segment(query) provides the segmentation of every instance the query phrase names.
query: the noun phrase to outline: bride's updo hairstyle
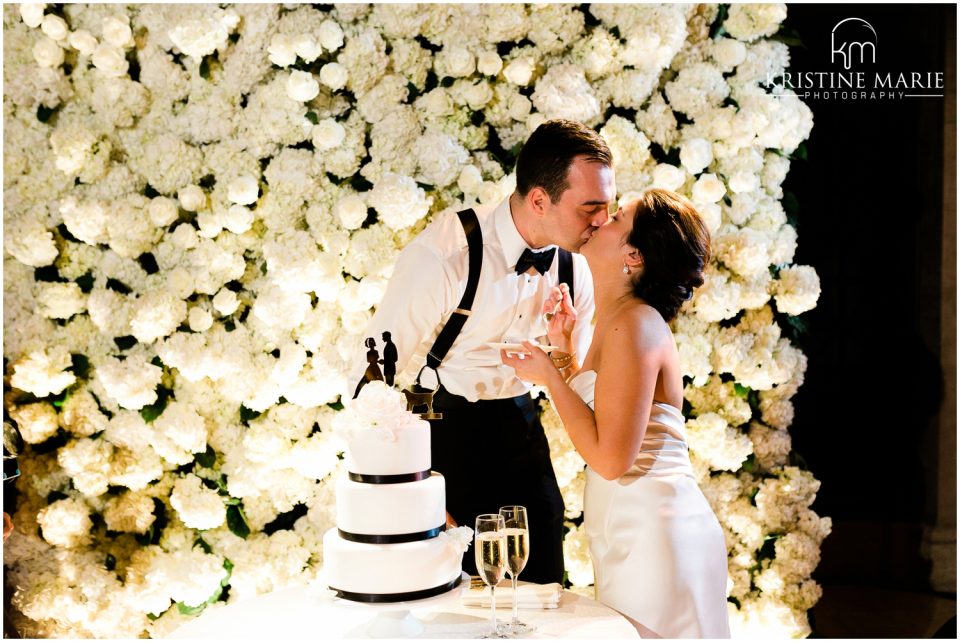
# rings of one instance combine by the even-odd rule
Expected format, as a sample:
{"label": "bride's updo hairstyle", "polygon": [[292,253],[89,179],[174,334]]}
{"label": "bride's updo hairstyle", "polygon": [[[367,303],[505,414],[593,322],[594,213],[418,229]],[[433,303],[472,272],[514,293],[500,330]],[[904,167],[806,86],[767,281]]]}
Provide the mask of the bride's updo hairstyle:
{"label": "bride's updo hairstyle", "polygon": [[633,294],[655,308],[668,323],[675,318],[682,304],[692,296],[693,290],[704,283],[703,272],[710,255],[710,234],[699,213],[687,199],[676,193],[665,189],[654,188],[647,190],[639,197],[631,231],[626,241],[643,256],[643,268],[639,275],[633,278]]}

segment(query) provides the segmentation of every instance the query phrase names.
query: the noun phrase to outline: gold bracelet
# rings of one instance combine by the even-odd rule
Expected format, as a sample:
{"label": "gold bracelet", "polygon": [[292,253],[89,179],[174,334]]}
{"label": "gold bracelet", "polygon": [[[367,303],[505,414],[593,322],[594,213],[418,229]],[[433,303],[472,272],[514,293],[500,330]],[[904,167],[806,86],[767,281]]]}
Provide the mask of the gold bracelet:
{"label": "gold bracelet", "polygon": [[563,370],[571,366],[574,359],[574,353],[556,352],[550,355],[550,357],[553,363],[559,370]]}

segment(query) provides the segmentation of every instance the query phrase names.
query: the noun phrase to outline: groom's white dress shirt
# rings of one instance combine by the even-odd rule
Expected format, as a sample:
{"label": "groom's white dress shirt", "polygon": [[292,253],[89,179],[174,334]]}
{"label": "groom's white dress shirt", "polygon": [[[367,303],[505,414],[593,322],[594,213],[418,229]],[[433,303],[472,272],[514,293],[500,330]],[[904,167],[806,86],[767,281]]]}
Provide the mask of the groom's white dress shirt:
{"label": "groom's white dress shirt", "polygon": [[[518,379],[512,369],[501,362],[499,351],[488,347],[489,342],[517,342],[527,339],[546,341],[546,324],[542,317],[542,305],[559,281],[557,257],[546,274],[516,274],[516,263],[527,246],[514,224],[508,198],[495,206],[474,206],[483,235],[483,265],[471,314],[438,370],[441,383],[450,393],[462,396],[469,400],[509,398],[529,391],[531,385]],[[455,211],[448,211],[439,216],[401,251],[385,294],[364,336],[375,338],[382,359],[383,351],[382,331],[390,331],[398,353],[397,382],[402,384],[415,378],[442,327],[459,304],[467,283],[468,271],[468,250],[465,232]],[[593,284],[585,258],[573,253],[574,292],[578,318],[573,337],[577,355],[582,360],[590,344],[594,309]],[[366,365],[365,350],[359,345],[349,385],[354,387],[362,376]],[[433,373],[427,369],[421,382],[430,387],[434,385]]]}

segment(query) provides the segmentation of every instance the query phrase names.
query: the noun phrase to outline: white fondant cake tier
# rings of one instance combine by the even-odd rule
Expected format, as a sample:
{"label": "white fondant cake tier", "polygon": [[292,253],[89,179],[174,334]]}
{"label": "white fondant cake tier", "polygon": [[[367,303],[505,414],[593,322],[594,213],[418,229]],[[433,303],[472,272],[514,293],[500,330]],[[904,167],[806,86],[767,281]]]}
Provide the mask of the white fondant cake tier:
{"label": "white fondant cake tier", "polygon": [[460,576],[462,553],[444,537],[399,544],[370,544],[353,542],[342,539],[335,528],[326,532],[323,539],[324,570],[328,586],[334,589],[356,593],[383,594],[406,593],[430,589],[448,583]]}
{"label": "white fondant cake tier", "polygon": [[385,439],[382,431],[371,431],[369,434],[349,439],[346,457],[346,465],[349,472],[365,475],[390,475],[407,474],[431,470],[430,427],[426,421],[420,420],[414,424],[392,431],[395,439]]}
{"label": "white fondant cake tier", "polygon": [[418,533],[437,528],[445,524],[445,489],[443,476],[434,472],[430,477],[419,481],[394,484],[372,484],[356,482],[344,477],[337,480],[336,488],[337,527],[349,533],[365,535],[384,535]]}

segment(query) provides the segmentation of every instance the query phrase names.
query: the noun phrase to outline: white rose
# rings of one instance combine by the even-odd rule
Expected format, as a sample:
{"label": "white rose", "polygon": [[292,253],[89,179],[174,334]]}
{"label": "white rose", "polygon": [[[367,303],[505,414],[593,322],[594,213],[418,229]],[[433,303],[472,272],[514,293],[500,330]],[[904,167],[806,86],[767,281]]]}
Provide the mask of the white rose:
{"label": "white rose", "polygon": [[346,129],[338,122],[332,118],[328,118],[321,121],[313,128],[312,139],[315,148],[321,150],[329,150],[339,147],[344,140],[346,135]]}
{"label": "white rose", "polygon": [[210,239],[214,238],[222,232],[223,226],[220,220],[220,216],[216,213],[210,210],[204,210],[197,213],[196,221],[198,228],[198,234],[203,237]]}
{"label": "white rose", "polygon": [[730,38],[723,38],[714,42],[712,50],[712,56],[724,70],[731,70],[746,59],[746,45],[741,41]]}
{"label": "white rose", "polygon": [[89,31],[81,29],[71,33],[68,38],[68,44],[82,55],[89,56],[93,54],[98,45],[98,41]]}
{"label": "white rose", "polygon": [[323,48],[331,52],[336,50],[343,46],[344,40],[344,34],[342,29],[339,24],[332,20],[327,19],[321,24],[318,30],[318,35],[319,41]]}
{"label": "white rose", "polygon": [[479,111],[488,104],[493,97],[493,91],[487,82],[482,81],[470,85],[464,88],[462,95],[468,106],[475,111]]}
{"label": "white rose", "polygon": [[722,181],[714,174],[708,173],[700,176],[694,186],[692,192],[692,197],[693,201],[699,204],[717,203],[726,193],[726,188]]}
{"label": "white rose", "polygon": [[203,208],[206,204],[207,196],[201,187],[194,185],[189,185],[180,190],[178,194],[180,205],[184,210],[188,211],[195,212]]}
{"label": "white rose", "polygon": [[319,84],[309,72],[294,70],[287,79],[286,88],[287,95],[292,99],[299,102],[307,102],[319,95],[320,89]]}
{"label": "white rose", "polygon": [[47,4],[41,3],[22,3],[20,6],[20,14],[23,21],[29,28],[37,28],[42,24],[44,17],[44,11]]}
{"label": "white rose", "polygon": [[756,174],[752,172],[738,172],[729,177],[729,188],[734,193],[747,193],[755,191],[760,188],[760,177]]}
{"label": "white rose", "polygon": [[41,29],[45,35],[56,41],[60,41],[67,37],[69,31],[69,27],[64,19],[54,14],[48,14],[42,17]]}
{"label": "white rose", "polygon": [[235,204],[220,216],[220,222],[224,228],[235,234],[243,234],[250,230],[255,219],[254,212],[243,205]]}
{"label": "white rose", "polygon": [[152,198],[147,207],[147,213],[154,225],[158,227],[164,227],[168,226],[178,219],[179,209],[176,201],[170,198],[164,197]]}
{"label": "white rose", "polygon": [[92,61],[95,67],[106,75],[113,77],[119,77],[127,74],[128,63],[122,50],[105,43],[100,43],[92,54]]}
{"label": "white rose", "polygon": [[443,70],[449,75],[453,77],[466,77],[473,73],[475,69],[475,61],[471,52],[464,48],[459,46],[453,46],[444,49],[438,56],[442,62]]}
{"label": "white rose", "polygon": [[259,194],[259,183],[257,179],[249,175],[242,175],[231,181],[228,187],[228,198],[231,202],[243,205],[249,205],[256,202]]}
{"label": "white rose", "polygon": [[110,16],[103,19],[102,24],[102,34],[104,40],[115,47],[124,48],[132,46],[134,43],[132,36],[132,32],[129,25],[129,19],[125,16]]}
{"label": "white rose", "polygon": [[362,197],[356,194],[351,194],[341,199],[335,206],[335,214],[340,222],[341,226],[351,230],[360,228],[367,216],[367,206]]}
{"label": "white rose", "polygon": [[533,61],[529,58],[525,57],[512,60],[503,71],[505,78],[510,82],[519,86],[524,86],[530,83],[534,69]]}
{"label": "white rose", "polygon": [[314,38],[307,34],[302,34],[293,40],[293,44],[296,55],[308,63],[310,63],[317,59],[322,53],[322,47]]}
{"label": "white rose", "polygon": [[235,292],[227,288],[223,288],[213,297],[212,302],[214,307],[222,316],[227,316],[235,312],[239,306],[240,302]]}
{"label": "white rose", "polygon": [[503,67],[503,62],[499,55],[495,52],[489,51],[485,51],[479,55],[477,63],[477,68],[480,73],[490,76],[497,76]]}
{"label": "white rose", "polygon": [[476,167],[472,165],[467,165],[462,168],[458,179],[457,184],[461,191],[466,195],[477,195],[483,184],[483,180],[480,170]]}
{"label": "white rose", "polygon": [[297,55],[294,46],[294,42],[291,36],[284,34],[276,34],[272,39],[267,49],[270,62],[281,67],[287,67],[295,63]]}
{"label": "white rose", "polygon": [[204,332],[212,326],[213,321],[212,314],[206,309],[199,307],[194,307],[190,309],[188,316],[188,324],[192,331],[199,332]]}
{"label": "white rose", "polygon": [[422,106],[427,115],[436,117],[448,114],[453,110],[453,100],[447,91],[442,88],[436,88],[417,100],[418,104]]}
{"label": "white rose", "polygon": [[60,66],[64,61],[64,50],[53,40],[47,37],[38,40],[35,44],[32,51],[35,61],[42,67],[54,68]]}
{"label": "white rose", "polygon": [[521,121],[525,120],[530,113],[532,108],[532,104],[529,98],[520,94],[516,94],[511,97],[508,106],[508,114],[515,120]]}
{"label": "white rose", "polygon": [[683,166],[689,173],[694,175],[698,174],[708,167],[713,160],[713,156],[712,145],[706,139],[700,138],[696,138],[686,141],[681,145],[680,160]]}
{"label": "white rose", "polygon": [[343,88],[346,84],[348,77],[348,71],[344,66],[338,63],[332,62],[323,66],[320,71],[320,81],[326,86],[335,91]]}
{"label": "white rose", "polygon": [[684,174],[681,169],[669,164],[661,163],[656,166],[653,171],[653,186],[663,188],[670,190],[676,190],[684,183]]}

